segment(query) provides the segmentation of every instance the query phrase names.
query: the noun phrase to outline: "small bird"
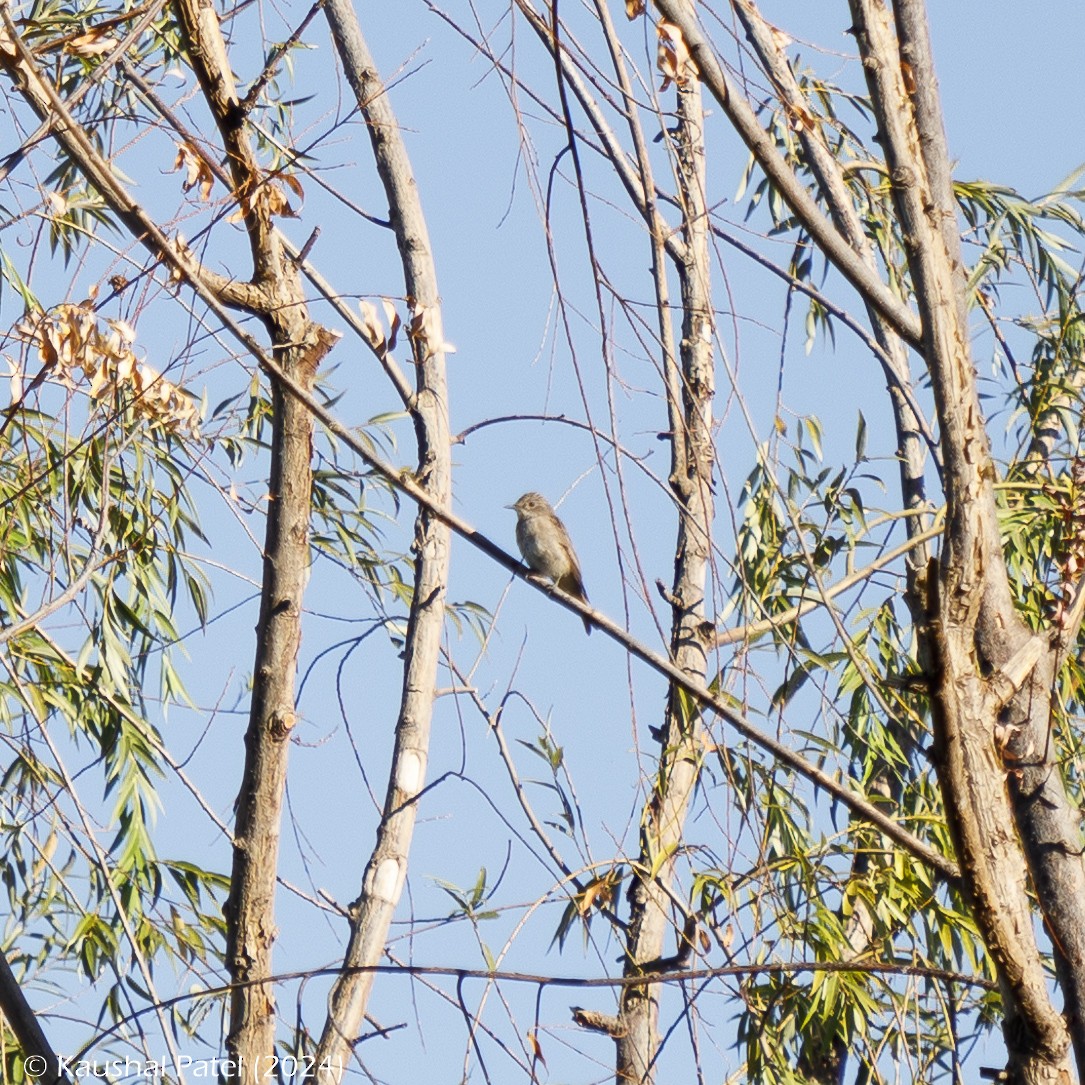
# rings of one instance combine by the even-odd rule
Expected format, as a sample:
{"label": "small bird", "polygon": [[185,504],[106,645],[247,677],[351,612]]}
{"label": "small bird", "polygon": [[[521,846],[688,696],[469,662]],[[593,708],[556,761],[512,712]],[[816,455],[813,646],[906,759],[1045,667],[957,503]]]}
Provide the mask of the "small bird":
{"label": "small bird", "polygon": [[[517,512],[516,540],[522,557],[532,572],[548,580],[562,590],[586,603],[587,597],[583,584],[579,563],[567,530],[547,500],[538,493],[530,492],[523,494],[513,505],[505,506]],[[584,618],[585,629],[590,635],[591,623]]]}

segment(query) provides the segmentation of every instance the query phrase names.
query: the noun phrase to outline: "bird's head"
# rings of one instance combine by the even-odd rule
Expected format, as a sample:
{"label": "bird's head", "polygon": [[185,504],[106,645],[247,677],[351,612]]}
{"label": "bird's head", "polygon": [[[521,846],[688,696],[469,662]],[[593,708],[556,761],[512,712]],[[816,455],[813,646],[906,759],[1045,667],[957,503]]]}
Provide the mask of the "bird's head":
{"label": "bird's head", "polygon": [[536,492],[529,492],[522,495],[514,504],[506,506],[521,515],[539,512],[551,511],[550,506],[546,499]]}

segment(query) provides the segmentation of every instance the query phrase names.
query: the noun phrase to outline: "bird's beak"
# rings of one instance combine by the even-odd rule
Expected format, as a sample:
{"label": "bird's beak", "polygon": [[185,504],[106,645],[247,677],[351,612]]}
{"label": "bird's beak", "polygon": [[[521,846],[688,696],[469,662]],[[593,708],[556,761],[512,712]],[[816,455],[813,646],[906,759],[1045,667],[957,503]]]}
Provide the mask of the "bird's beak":
{"label": "bird's beak", "polygon": [[508,504],[510,505],[505,505],[504,508],[509,509],[515,511],[516,507],[515,504]]}

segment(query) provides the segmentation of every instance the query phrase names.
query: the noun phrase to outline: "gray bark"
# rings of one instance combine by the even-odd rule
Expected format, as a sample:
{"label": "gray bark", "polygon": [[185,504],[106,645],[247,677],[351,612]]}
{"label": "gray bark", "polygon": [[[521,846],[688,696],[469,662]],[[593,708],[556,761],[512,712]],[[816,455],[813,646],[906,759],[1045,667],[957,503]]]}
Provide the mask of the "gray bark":
{"label": "gray bark", "polygon": [[[376,842],[364,872],[360,896],[351,909],[349,938],[343,969],[331,992],[329,1013],[314,1057],[320,1081],[336,1082],[342,1077],[364,1018],[375,973],[358,969],[378,964],[384,953],[388,931],[405,883],[419,795],[424,786],[450,555],[448,525],[425,506],[420,506],[415,528],[415,577],[404,655],[404,679],[386,796]],[[411,336],[418,385],[410,404],[418,447],[417,478],[430,503],[446,510],[451,498],[451,450],[444,348],[437,277],[426,226],[407,154],[385,87],[372,59],[349,0],[328,0],[325,10],[339,55],[368,128],[377,166],[389,203],[389,210],[404,271],[407,298],[413,299],[420,333]]]}
{"label": "gray bark", "polygon": [[[1049,1082],[1069,1073],[1069,1035],[1047,992],[1042,960],[1033,935],[1023,853],[1006,784],[1006,770],[994,735],[1004,697],[997,679],[1032,638],[1015,608],[1002,551],[993,483],[995,478],[971,360],[963,270],[940,113],[930,89],[934,76],[920,8],[908,12],[910,80],[905,84],[900,54],[887,11],[880,0],[851,0],[854,25],[884,144],[909,265],[924,328],[923,344],[940,423],[947,505],[946,531],[936,590],[932,590],[929,619],[936,764],[968,895],[1003,991],[1010,1079]],[[1042,658],[1009,698],[1010,708],[1047,734],[1052,671],[1050,658]]]}
{"label": "gray bark", "polygon": [[[678,90],[679,124],[675,139],[686,256],[679,270],[683,318],[680,352],[681,425],[672,432],[672,468],[669,481],[678,503],[679,517],[673,587],[671,654],[675,664],[698,683],[705,683],[708,663],[705,600],[710,570],[713,511],[712,479],[714,448],[712,431],[714,331],[710,293],[709,227],[705,196],[704,116],[699,84],[694,79]],[[678,929],[672,917],[671,888],[689,803],[700,772],[702,723],[699,711],[689,712],[687,699],[672,687],[662,730],[659,768],[650,803],[642,813],[640,851],[629,889],[630,912],[623,974],[629,978],[661,967],[667,935]],[[616,1080],[621,1083],[648,1083],[654,1081],[654,1064],[659,1046],[658,1021],[659,985],[625,987],[621,993],[616,1041]],[[678,933],[678,956],[689,954],[685,931]]]}

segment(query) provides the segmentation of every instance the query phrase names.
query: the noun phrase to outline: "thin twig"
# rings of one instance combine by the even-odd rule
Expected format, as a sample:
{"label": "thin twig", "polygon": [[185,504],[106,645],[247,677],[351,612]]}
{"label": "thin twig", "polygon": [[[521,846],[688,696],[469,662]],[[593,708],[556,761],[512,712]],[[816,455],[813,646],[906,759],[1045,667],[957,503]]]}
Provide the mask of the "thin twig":
{"label": "thin twig", "polygon": [[[903,827],[873,803],[762,730],[703,685],[690,680],[684,672],[593,607],[553,587],[537,583],[519,561],[454,513],[435,503],[413,477],[379,457],[310,392],[286,374],[257,341],[235,319],[207,282],[207,272],[173,246],[152,218],[131,198],[71,117],[59,96],[33,69],[12,23],[6,3],[0,3],[0,15],[14,38],[19,60],[15,70],[31,76],[49,104],[63,123],[56,134],[63,147],[99,187],[120,218],[155,256],[177,271],[232,336],[248,351],[260,367],[318,418],[332,434],[391,485],[449,526],[454,532],[531,587],[592,624],[727,722],[739,733],[830,794],[952,883],[959,878],[958,866]],[[28,87],[23,92],[33,94],[35,89]]]}
{"label": "thin twig", "polygon": [[940,536],[944,530],[940,524],[911,538],[864,567],[845,576],[838,582],[822,589],[818,598],[809,598],[778,614],[738,627],[722,631],[717,635],[715,643],[720,646],[752,640],[766,632],[786,626],[819,607],[827,605],[830,600],[871,576],[915,548]]}

